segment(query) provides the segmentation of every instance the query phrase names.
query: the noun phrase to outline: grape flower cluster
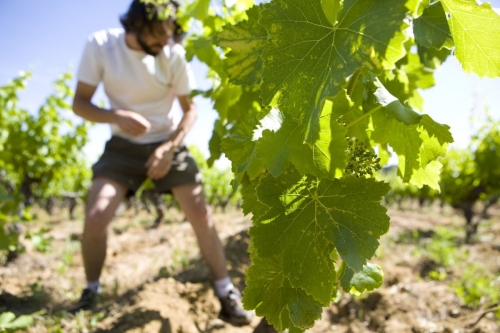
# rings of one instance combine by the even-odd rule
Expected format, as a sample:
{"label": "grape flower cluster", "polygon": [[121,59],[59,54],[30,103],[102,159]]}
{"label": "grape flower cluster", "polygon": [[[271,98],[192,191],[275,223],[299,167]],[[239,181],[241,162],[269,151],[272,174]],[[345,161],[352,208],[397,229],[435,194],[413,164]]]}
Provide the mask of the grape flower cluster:
{"label": "grape flower cluster", "polygon": [[350,175],[354,176],[358,178],[362,176],[370,176],[381,169],[380,162],[380,158],[370,149],[368,149],[365,143],[359,141],[354,138],[347,138],[348,148],[347,146],[348,161],[346,167],[344,171],[345,175]]}

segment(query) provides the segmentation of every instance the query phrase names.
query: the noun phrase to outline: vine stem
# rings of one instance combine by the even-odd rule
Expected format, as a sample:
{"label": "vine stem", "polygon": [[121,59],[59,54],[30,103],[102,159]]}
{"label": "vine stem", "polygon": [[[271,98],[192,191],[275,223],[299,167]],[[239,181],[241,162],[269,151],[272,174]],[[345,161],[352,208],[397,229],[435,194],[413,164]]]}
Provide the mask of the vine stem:
{"label": "vine stem", "polygon": [[347,95],[350,97],[356,85],[358,79],[361,73],[361,70],[357,70],[353,75],[349,82],[347,89]]}
{"label": "vine stem", "polygon": [[346,125],[346,128],[349,128],[356,124],[362,120],[368,117],[372,114],[379,110],[380,109],[384,107],[382,105],[378,105],[378,106],[366,113],[362,116],[356,119],[350,123]]}

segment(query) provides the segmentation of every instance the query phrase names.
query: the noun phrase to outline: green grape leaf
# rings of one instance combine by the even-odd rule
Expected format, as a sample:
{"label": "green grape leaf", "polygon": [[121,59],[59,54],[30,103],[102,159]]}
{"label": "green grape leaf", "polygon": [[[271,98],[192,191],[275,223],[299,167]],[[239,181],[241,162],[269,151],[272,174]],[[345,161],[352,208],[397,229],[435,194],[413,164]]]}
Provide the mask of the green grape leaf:
{"label": "green grape leaf", "polygon": [[422,116],[401,104],[399,100],[388,92],[378,79],[375,79],[373,83],[375,91],[374,95],[378,104],[383,107],[383,111],[375,112],[372,116],[374,129],[373,140],[380,144],[388,143],[398,155],[399,163],[399,169],[404,181],[408,182],[414,169],[418,169],[419,165],[418,161],[420,148],[422,141],[417,130],[417,126]]}
{"label": "green grape leaf", "polygon": [[338,21],[337,18],[339,13],[342,9],[343,4],[343,0],[321,0],[321,5],[324,13],[328,20],[332,25],[336,25]]}
{"label": "green grape leaf", "polygon": [[412,9],[412,14],[414,18],[416,18],[422,15],[424,10],[429,6],[430,2],[430,0],[409,0],[408,3],[408,8]]}
{"label": "green grape leaf", "polygon": [[415,37],[415,42],[428,48],[432,47],[440,50],[443,46],[449,49],[453,46],[453,41],[446,16],[441,2],[435,2],[425,9],[422,16],[414,21],[413,29]]}
{"label": "green grape leaf", "polygon": [[500,77],[500,15],[493,10],[490,3],[484,3],[479,6],[475,0],[442,0],[441,2],[446,13],[450,14],[448,21],[450,28],[456,47],[454,54],[460,62],[465,72],[469,73],[473,72],[481,77]]}
{"label": "green grape leaf", "polygon": [[225,121],[228,116],[229,109],[239,101],[242,94],[242,87],[237,85],[229,84],[221,84],[218,88],[214,90],[211,97],[214,102],[215,102],[213,108],[218,112],[220,120]]}
{"label": "green grape leaf", "polygon": [[265,118],[268,122],[273,122],[272,126],[276,131],[269,129],[262,131],[262,137],[257,144],[257,155],[261,158],[266,169],[275,177],[279,176],[289,165],[291,152],[296,147],[302,145],[304,134],[301,127],[296,121],[285,116],[277,110],[273,109],[270,115]]}
{"label": "green grape leaf", "polygon": [[429,116],[424,114],[421,119],[420,124],[430,137],[435,137],[439,142],[439,143],[443,145],[447,143],[453,143],[454,141],[450,131],[450,127],[447,125],[440,124],[436,122]]}
{"label": "green grape leaf", "polygon": [[253,7],[247,11],[248,21],[243,21],[235,25],[226,25],[223,31],[217,34],[214,39],[214,43],[220,46],[232,48],[226,56],[224,63],[224,67],[231,82],[243,85],[250,85],[259,84],[261,80],[262,64],[261,54],[263,49],[267,42],[267,31],[261,26],[258,23],[259,14],[263,5]]}
{"label": "green grape leaf", "polygon": [[306,128],[290,116],[279,112],[274,118],[279,124],[275,126],[280,128],[276,131],[266,131],[257,145],[257,154],[262,160],[265,167],[275,177],[279,176],[288,166],[291,161],[302,174],[308,173],[320,177],[335,178],[336,169],[345,169],[347,143],[345,138],[347,131],[345,127],[337,122],[338,118],[348,113],[352,103],[343,89],[333,100],[327,100],[319,119],[319,126],[316,130],[319,136],[312,145],[305,142],[305,136]]}
{"label": "green grape leaf", "polygon": [[447,151],[448,143],[440,144],[436,137],[430,137],[427,131],[420,131],[420,137],[423,142],[420,148],[420,154],[419,163],[421,168],[425,168],[430,162],[435,161],[440,157],[445,156]]}
{"label": "green grape leaf", "polygon": [[214,162],[220,158],[222,154],[221,148],[221,144],[222,138],[226,133],[226,129],[223,125],[220,119],[217,119],[214,124],[214,128],[212,134],[212,136],[209,142],[209,148],[210,156],[207,161],[208,166],[213,166]]}
{"label": "green grape leaf", "polygon": [[227,136],[222,139],[221,149],[225,154],[227,158],[231,160],[234,173],[242,173],[247,172],[251,178],[254,178],[263,171],[263,167],[261,167],[261,163],[257,160],[255,155],[256,151],[256,143],[254,131],[256,130],[259,123],[259,120],[257,116],[250,116],[243,119],[232,128]]}
{"label": "green grape leaf", "polygon": [[297,171],[291,169],[276,178],[269,174],[261,178],[254,195],[247,193],[244,198],[250,198],[254,223],[249,232],[253,240],[253,250],[259,257],[267,257],[273,255],[283,255],[283,271],[294,288],[302,288],[325,306],[329,304],[336,281],[335,270],[331,256],[333,249],[337,250],[341,258],[355,271],[359,271],[374,254],[379,245],[378,240],[388,230],[389,220],[385,208],[380,205],[381,197],[390,190],[387,184],[372,179],[349,177],[332,180],[300,175]]}
{"label": "green grape leaf", "polygon": [[451,53],[451,49],[443,48],[439,50],[434,48],[427,48],[421,45],[417,45],[417,50],[421,63],[426,67],[432,69],[436,69],[440,67],[440,66],[447,58]]}
{"label": "green grape leaf", "polygon": [[423,110],[423,100],[417,88],[420,80],[427,78],[433,85],[434,81],[432,73],[427,73],[423,76],[418,76],[413,73],[409,73],[404,70],[395,69],[391,74],[380,78],[384,86],[396,97],[401,101],[405,101],[413,108]]}
{"label": "green grape leaf", "polygon": [[277,330],[282,331],[288,328],[293,328],[298,332],[303,332],[303,330],[314,326],[314,321],[320,318],[322,313],[322,305],[311,296],[306,294],[304,290],[292,287],[288,279],[283,273],[282,263],[277,257],[263,258],[257,255],[251,255],[253,265],[248,268],[246,275],[246,279],[247,287],[244,292],[243,303],[246,309],[255,309],[257,316],[265,316],[268,322],[274,326]]}
{"label": "green grape leaf", "polygon": [[445,155],[448,143],[453,142],[448,126],[439,124],[427,115],[421,115],[401,104],[399,100],[390,94],[376,78],[373,83],[374,95],[377,103],[383,107],[385,112],[376,112],[372,115],[374,130],[372,138],[376,143],[383,144],[388,143],[398,155],[399,162],[398,167],[404,182],[411,182],[413,172],[425,173],[426,177],[419,176],[412,181],[421,184],[425,184],[426,179],[435,185],[438,179],[437,173],[425,171],[428,164],[441,156]]}
{"label": "green grape leaf", "polygon": [[423,99],[419,92],[418,88],[426,89],[435,85],[433,72],[427,68],[422,64],[418,55],[410,52],[399,62],[400,68],[391,71],[387,71],[380,78],[383,84],[391,94],[398,98],[399,100],[409,104],[413,108],[423,110]]}
{"label": "green grape leaf", "polygon": [[385,165],[389,163],[389,160],[391,156],[391,154],[389,151],[387,144],[379,144],[377,145],[378,149],[378,155],[381,160],[380,163],[380,165]]}
{"label": "green grape leaf", "polygon": [[[344,89],[332,101],[326,100],[322,113],[319,120],[319,128],[316,130],[319,136],[311,147],[309,144],[302,144],[301,149],[293,151],[292,158],[292,162],[301,173],[308,173],[320,177],[335,178],[336,169],[344,170],[347,158],[346,154],[347,144],[346,138],[347,130],[344,125],[337,122],[337,119],[349,111],[351,104]],[[314,164],[304,162],[310,161]]]}
{"label": "green grape leaf", "polygon": [[254,214],[261,215],[265,214],[268,208],[266,206],[259,203],[255,189],[259,185],[260,178],[252,179],[245,174],[241,180],[241,187],[242,185],[241,193],[243,201],[242,206],[243,213],[246,215],[250,214]]}
{"label": "green grape leaf", "polygon": [[353,89],[350,95],[349,101],[352,100],[349,112],[343,115],[340,120],[346,124],[347,131],[347,136],[351,138],[356,138],[362,142],[369,142],[369,138],[367,133],[367,129],[371,120],[367,116],[366,118],[363,108],[363,102],[366,96],[367,81],[362,75],[361,79],[358,79],[356,84]]}
{"label": "green grape leaf", "polygon": [[415,185],[419,188],[421,188],[425,185],[427,185],[431,188],[440,191],[439,178],[440,180],[440,171],[442,167],[441,163],[437,161],[432,161],[426,165],[425,169],[421,168],[413,172],[410,183]]}
{"label": "green grape leaf", "polygon": [[376,77],[374,83],[376,89],[373,93],[377,101],[377,103],[384,107],[386,115],[390,117],[394,117],[397,121],[402,123],[406,125],[414,125],[419,123],[422,116],[414,111],[406,107],[383,86],[379,80]]}
{"label": "green grape leaf", "polygon": [[241,94],[237,102],[229,107],[227,114],[227,119],[228,123],[233,123],[245,118],[251,115],[262,112],[261,106],[259,94],[260,94],[260,90],[258,86],[242,86]]}
{"label": "green grape leaf", "polygon": [[348,267],[341,281],[341,285],[344,291],[359,295],[367,291],[372,291],[377,288],[381,287],[383,283],[383,272],[380,266],[373,264],[368,262],[366,265],[364,265],[362,270],[358,272],[354,272],[351,268]]}
{"label": "green grape leaf", "polygon": [[197,19],[198,20],[203,21],[209,17],[210,0],[198,0],[192,2],[188,5],[185,8],[182,12],[182,17],[183,21],[187,21],[191,18]]}
{"label": "green grape leaf", "polygon": [[390,117],[382,112],[378,112],[373,115],[374,130],[373,139],[378,143],[383,144],[388,143],[394,150],[397,153],[399,162],[398,165],[399,171],[405,182],[409,182],[414,169],[418,169],[420,166],[418,161],[420,148],[422,141],[417,130],[417,125],[407,125],[399,121],[394,117]]}
{"label": "green grape leaf", "polygon": [[[350,112],[354,104],[347,95],[346,90],[342,90],[332,99],[326,100],[317,125],[311,128],[317,135],[313,144],[308,143],[301,146],[302,150],[294,150],[294,154],[292,154],[292,161],[300,172],[312,174],[321,177],[334,178],[337,170],[344,170],[347,159],[346,151],[347,147],[346,136],[348,131],[340,119]],[[307,159],[312,161],[314,166],[303,162]]]}
{"label": "green grape leaf", "polygon": [[440,157],[445,157],[449,143],[453,142],[448,126],[439,124],[435,122],[427,115],[423,115],[421,122],[420,132],[420,136],[423,141],[423,143],[420,149],[420,156],[419,161],[420,165],[420,169],[414,171],[410,181],[410,183],[416,185],[419,189],[426,185],[440,192],[439,180],[440,170],[442,166],[437,160]]}
{"label": "green grape leaf", "polygon": [[223,79],[227,76],[223,68],[223,63],[219,51],[213,46],[211,38],[206,36],[201,36],[193,34],[187,39],[185,43],[186,54],[186,58],[189,62],[196,56],[200,61],[208,65],[210,69],[214,71]]}
{"label": "green grape leaf", "polygon": [[[265,27],[268,32],[269,40],[264,49],[262,56],[264,62],[261,98],[266,105],[272,104],[282,106],[292,114],[294,118],[306,126],[318,128],[317,124],[326,98],[336,96],[344,85],[347,78],[363,67],[374,70],[385,68],[394,68],[395,62],[405,55],[405,50],[403,44],[407,38],[402,30],[407,26],[403,21],[409,10],[405,5],[407,0],[399,0],[379,2],[366,2],[351,0],[344,1],[342,10],[338,15],[338,24],[334,27],[325,15],[321,6],[321,0],[276,0],[264,5],[259,23]],[[307,141],[312,144],[319,134],[308,129]]]}

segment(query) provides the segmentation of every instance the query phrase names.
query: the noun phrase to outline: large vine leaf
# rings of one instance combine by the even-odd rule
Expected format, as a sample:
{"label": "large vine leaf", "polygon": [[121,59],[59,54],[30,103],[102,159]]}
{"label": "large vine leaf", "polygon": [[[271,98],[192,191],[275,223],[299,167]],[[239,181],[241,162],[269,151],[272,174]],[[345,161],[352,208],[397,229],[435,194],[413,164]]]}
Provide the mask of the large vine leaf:
{"label": "large vine leaf", "polygon": [[[304,174],[308,173],[319,177],[334,178],[337,170],[344,170],[346,163],[346,153],[347,145],[346,138],[347,130],[344,125],[340,124],[337,120],[349,111],[352,106],[352,104],[343,89],[332,101],[326,101],[322,112],[319,119],[319,125],[317,129],[318,137],[312,146],[303,143],[300,150],[295,150],[292,156],[292,161],[299,171]],[[305,160],[313,161],[313,165],[304,163]]]}
{"label": "large vine leaf", "polygon": [[[338,24],[333,25],[324,14],[320,0],[305,1],[301,0],[274,0],[264,6],[259,23],[264,26],[268,32],[269,40],[264,49],[262,56],[264,61],[262,91],[261,95],[265,104],[271,104],[276,97],[276,105],[282,105],[300,122],[314,126],[318,123],[325,98],[336,96],[345,82],[346,78],[362,67],[377,70],[383,68],[393,68],[395,62],[406,54],[403,44],[407,38],[402,30],[407,26],[403,21],[409,10],[406,6],[406,0],[383,1],[379,2],[352,0],[343,1],[343,10],[337,15]],[[308,131],[307,142],[314,142],[317,137],[317,131]]]}
{"label": "large vine leaf", "polygon": [[336,25],[338,22],[337,18],[342,8],[343,4],[343,0],[321,0],[321,5],[324,13],[327,18],[332,25]]}
{"label": "large vine leaf", "polygon": [[242,87],[237,85],[226,83],[227,84],[222,84],[213,91],[211,97],[214,102],[213,108],[218,112],[221,121],[225,121],[228,116],[229,109],[239,101],[242,94]]}
{"label": "large vine leaf", "polygon": [[200,0],[198,1],[194,1],[189,4],[183,8],[181,16],[181,24],[186,24],[189,19],[192,18],[202,21],[206,20],[209,14],[210,0]]}
{"label": "large vine leaf", "polygon": [[214,46],[210,37],[197,35],[191,35],[186,41],[185,45],[186,53],[186,60],[191,61],[196,56],[200,61],[206,64],[222,78],[225,78],[226,74],[223,68],[223,63],[221,58],[220,53]]}
{"label": "large vine leaf", "polygon": [[232,128],[229,135],[222,139],[221,150],[226,154],[227,158],[231,160],[233,171],[238,174],[247,172],[251,178],[254,178],[263,171],[262,163],[255,157],[257,140],[256,142],[254,132],[257,128],[259,121],[259,117],[255,115],[253,116],[249,116],[243,119]]}
{"label": "large vine leaf", "polygon": [[426,89],[432,87],[435,83],[433,74],[433,70],[425,67],[422,63],[418,55],[410,51],[403,59],[398,62],[398,68],[394,70],[385,72],[383,76],[379,76],[379,78],[390,93],[405,103],[409,104],[412,108],[422,110],[423,108],[423,99],[419,92],[418,88]]}
{"label": "large vine leaf", "polygon": [[267,42],[267,32],[258,22],[259,14],[261,10],[262,6],[255,6],[247,11],[248,21],[243,21],[235,25],[226,25],[223,31],[217,34],[214,39],[214,43],[223,47],[228,47],[232,49],[226,56],[224,63],[224,67],[228,74],[230,81],[236,84],[248,85],[259,84],[261,80],[262,64],[261,54],[264,47]]}
{"label": "large vine leaf", "polygon": [[421,63],[425,66],[431,69],[435,69],[439,68],[442,63],[446,60],[451,53],[451,50],[446,48],[437,49],[433,48],[427,48],[418,44],[417,50]]}
{"label": "large vine leaf", "polygon": [[346,124],[347,132],[347,136],[351,138],[356,138],[362,142],[369,143],[370,140],[368,134],[367,129],[369,126],[370,119],[364,115],[363,104],[366,96],[367,80],[365,76],[360,74],[360,76],[356,83],[350,92],[349,99],[351,106],[349,111],[341,117],[341,121]]}
{"label": "large vine leaf", "polygon": [[322,112],[320,116],[317,131],[318,137],[313,144],[305,143],[306,129],[303,125],[288,114],[282,112],[272,117],[278,122],[277,126],[280,130],[274,131],[269,130],[264,132],[257,145],[257,154],[262,160],[264,165],[274,177],[278,177],[287,167],[291,161],[302,174],[308,173],[320,177],[335,178],[336,169],[344,170],[346,162],[346,153],[347,143],[345,137],[348,130],[336,120],[350,111],[352,103],[343,89],[334,99],[326,101]]}
{"label": "large vine leaf", "polygon": [[443,164],[437,161],[433,161],[426,165],[425,169],[421,168],[415,171],[414,172],[410,181],[410,183],[415,185],[421,189],[425,185],[426,185],[435,190],[440,191],[440,187],[439,183],[440,177],[440,172]]}
{"label": "large vine leaf", "polygon": [[[301,126],[290,117],[283,115],[279,110],[273,109],[270,115],[265,120],[269,122],[273,122],[274,131],[271,129],[264,130],[262,133],[262,137],[257,144],[257,153],[262,160],[265,167],[273,176],[277,177],[289,166],[292,150],[301,145],[304,137]],[[311,161],[305,161],[306,163]]]}
{"label": "large vine leaf", "polygon": [[234,123],[254,114],[262,111],[260,99],[260,90],[258,86],[242,86],[242,92],[239,98],[238,102],[229,107],[227,111],[227,119],[228,123]]}
{"label": "large vine leaf", "polygon": [[383,283],[383,273],[381,267],[377,265],[368,262],[363,268],[360,272],[354,272],[351,268],[347,267],[344,275],[341,280],[341,285],[345,292],[350,292],[356,294],[360,294],[366,291],[372,291],[377,288],[381,287]]}
{"label": "large vine leaf", "polygon": [[423,11],[429,6],[430,0],[409,0],[408,2],[408,6],[411,10],[411,13],[414,18],[417,18],[422,15]]}
{"label": "large vine leaf", "polygon": [[404,123],[399,121],[394,117],[388,115],[384,112],[378,112],[373,115],[374,130],[373,137],[374,141],[382,144],[388,143],[398,155],[398,168],[404,182],[409,182],[414,169],[419,169],[420,166],[418,160],[420,147],[423,141],[421,139],[417,130],[417,125],[407,125]]}
{"label": "large vine leaf", "polygon": [[372,179],[349,177],[334,180],[324,179],[320,180],[311,176],[301,176],[295,169],[290,169],[279,177],[275,178],[269,174],[261,178],[254,194],[245,191],[244,198],[252,207],[254,225],[249,232],[253,240],[253,250],[257,256],[264,258],[282,254],[283,262],[283,273],[289,280],[292,287],[303,289],[324,305],[329,304],[336,280],[335,270],[331,256],[335,248],[343,260],[355,271],[359,271],[374,254],[379,245],[378,238],[388,231],[389,221],[385,208],[380,205],[381,197],[390,190],[387,184]]}
{"label": "large vine leaf", "polygon": [[435,2],[425,9],[421,17],[420,17],[414,21],[413,29],[415,37],[417,43],[426,47],[432,47],[440,50],[444,46],[450,49],[453,45],[453,41],[444,10],[441,2]]}
{"label": "large vine leaf", "polygon": [[321,317],[322,309],[321,303],[317,301],[311,296],[306,294],[304,290],[300,288],[293,288],[288,279],[283,273],[283,269],[281,261],[278,256],[267,258],[262,258],[256,255],[251,256],[253,264],[247,271],[246,276],[247,287],[244,292],[243,302],[246,309],[255,309],[257,315],[266,317],[267,321],[280,331],[290,328],[300,332],[313,326],[315,321]]}
{"label": "large vine leaf", "polygon": [[469,73],[473,72],[480,76],[495,77],[500,77],[500,15],[493,10],[490,3],[484,3],[479,6],[475,0],[441,0],[445,11],[451,16],[448,21],[453,38],[456,46],[455,55],[462,65],[465,72]]}
{"label": "large vine leaf", "polygon": [[424,114],[420,120],[420,124],[431,137],[435,137],[439,142],[441,144],[450,143],[454,142],[453,138],[450,131],[450,127],[444,124],[440,124],[436,122],[428,115]]}
{"label": "large vine leaf", "polygon": [[[385,110],[376,112],[372,115],[374,130],[372,138],[376,142],[382,144],[388,143],[398,155],[399,163],[398,168],[404,182],[411,182],[420,186],[424,184],[437,184],[438,172],[424,172],[429,163],[446,154],[447,144],[453,142],[448,126],[439,124],[427,115],[421,115],[405,106],[395,97],[390,94],[377,79],[373,82],[375,89],[374,96],[377,102]],[[414,173],[420,173],[415,177]],[[434,166],[431,170],[436,170]]]}
{"label": "large vine leaf", "polygon": [[212,167],[215,161],[219,159],[222,155],[221,147],[221,143],[222,139],[226,133],[226,129],[221,119],[217,119],[214,124],[213,129],[212,136],[209,142],[209,148],[210,156],[207,160],[208,166]]}

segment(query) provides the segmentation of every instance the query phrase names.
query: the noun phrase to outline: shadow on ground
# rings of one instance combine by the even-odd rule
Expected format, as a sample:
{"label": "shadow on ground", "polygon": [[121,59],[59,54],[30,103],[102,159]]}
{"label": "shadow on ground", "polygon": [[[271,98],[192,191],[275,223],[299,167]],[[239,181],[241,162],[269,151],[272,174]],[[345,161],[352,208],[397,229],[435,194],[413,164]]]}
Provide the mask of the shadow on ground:
{"label": "shadow on ground", "polygon": [[147,311],[137,310],[131,313],[128,313],[124,316],[120,317],[115,323],[114,327],[110,329],[99,329],[93,332],[96,333],[120,333],[129,331],[135,328],[141,328],[145,329],[147,326],[151,332],[166,333],[172,333],[172,328],[170,324],[170,320],[167,318],[163,318],[158,311],[146,310]]}

